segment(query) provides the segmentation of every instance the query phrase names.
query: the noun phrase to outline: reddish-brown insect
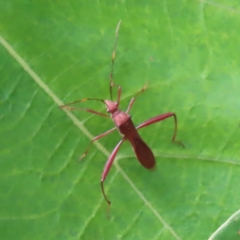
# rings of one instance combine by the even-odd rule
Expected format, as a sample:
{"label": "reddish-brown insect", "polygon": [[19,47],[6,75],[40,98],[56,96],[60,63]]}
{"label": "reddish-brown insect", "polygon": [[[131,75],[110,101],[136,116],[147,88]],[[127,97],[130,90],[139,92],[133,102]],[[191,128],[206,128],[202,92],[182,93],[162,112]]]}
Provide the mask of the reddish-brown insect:
{"label": "reddish-brown insect", "polygon": [[[171,140],[183,145],[181,142],[175,141],[177,129],[177,119],[176,114],[171,112],[160,115],[152,118],[135,127],[131,119],[131,116],[128,114],[134,102],[136,97],[140,94],[146,89],[146,85],[132,98],[125,113],[119,109],[121,94],[121,87],[114,84],[113,79],[113,70],[114,62],[116,54],[116,46],[118,35],[119,28],[121,23],[119,20],[116,30],[115,42],[112,55],[112,64],[110,78],[110,94],[111,100],[105,100],[94,98],[87,98],[80,100],[61,106],[61,108],[65,108],[69,110],[81,110],[105,117],[111,118],[115,125],[115,127],[104,133],[97,136],[92,139],[87,149],[80,159],[86,156],[93,142],[107,135],[117,129],[123,137],[114,149],[111,154],[107,161],[102,174],[101,181],[101,187],[103,195],[110,207],[111,202],[108,199],[105,193],[103,184],[113,163],[113,162],[118,151],[123,142],[127,140],[130,142],[135,153],[137,158],[144,168],[153,169],[155,166],[155,158],[151,150],[147,145],[142,139],[138,133],[137,129],[143,128],[154,123],[159,122],[169,117],[173,117],[175,125],[174,134]],[[80,108],[70,107],[68,106],[76,103],[88,101],[89,100],[94,100],[99,101],[105,104],[107,111],[110,115],[110,116],[106,114],[89,109],[85,108]],[[118,93],[117,102],[114,102],[112,96],[112,87],[118,87]]]}

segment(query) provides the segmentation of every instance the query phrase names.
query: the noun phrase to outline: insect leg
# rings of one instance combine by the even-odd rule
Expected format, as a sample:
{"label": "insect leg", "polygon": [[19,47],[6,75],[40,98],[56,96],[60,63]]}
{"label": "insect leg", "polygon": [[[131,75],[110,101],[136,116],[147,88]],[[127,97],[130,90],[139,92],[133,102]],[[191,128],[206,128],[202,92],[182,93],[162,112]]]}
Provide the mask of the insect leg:
{"label": "insect leg", "polygon": [[106,114],[99,112],[97,112],[97,111],[85,108],[78,108],[74,107],[62,106],[64,107],[60,107],[68,110],[79,110],[88,112],[92,113],[96,115],[100,115],[101,116],[110,118],[110,116]]}
{"label": "insect leg", "polygon": [[175,113],[174,113],[168,112],[170,113],[166,113],[152,118],[144,122],[136,127],[136,129],[138,129],[143,128],[147,126],[166,119],[170,117],[174,117],[174,121],[175,125],[174,134],[172,138],[172,141],[177,143],[183,146],[184,148],[184,144],[182,142],[178,141],[175,140],[177,131],[177,117]]}
{"label": "insect leg", "polygon": [[102,193],[110,208],[110,206],[111,202],[110,202],[105,193],[104,188],[104,182],[112,165],[118,151],[121,145],[125,140],[125,138],[123,138],[117,145],[112,152],[106,163],[102,174],[101,181],[101,185]]}
{"label": "insect leg", "polygon": [[138,96],[146,90],[148,83],[146,83],[144,87],[138,92],[136,94],[131,100],[126,111],[127,114],[130,110],[137,96]]}
{"label": "insect leg", "polygon": [[116,130],[116,127],[115,127],[111,129],[106,132],[94,137],[89,144],[88,148],[87,149],[84,153],[80,158],[79,160],[83,160],[81,159],[83,158],[88,154],[89,150],[93,143],[95,141],[99,139],[104,137],[115,130]]}
{"label": "insect leg", "polygon": [[99,101],[105,104],[105,103],[102,99],[92,98],[83,98],[85,99],[78,100],[64,105],[60,106],[60,108],[70,110],[78,110],[85,111],[98,115],[105,117],[108,117],[109,119],[110,116],[106,114],[99,112],[97,112],[97,111],[86,108],[70,107],[68,106],[78,103],[85,102],[90,100],[94,100]]}

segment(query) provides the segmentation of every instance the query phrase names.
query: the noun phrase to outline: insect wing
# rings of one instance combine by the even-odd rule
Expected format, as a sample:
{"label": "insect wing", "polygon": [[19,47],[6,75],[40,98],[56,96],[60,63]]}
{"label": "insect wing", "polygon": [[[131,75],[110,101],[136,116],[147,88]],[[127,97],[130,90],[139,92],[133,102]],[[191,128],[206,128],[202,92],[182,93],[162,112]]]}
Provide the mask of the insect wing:
{"label": "insect wing", "polygon": [[143,140],[139,137],[134,137],[134,139],[135,140],[131,141],[133,148],[133,149],[135,153],[137,158],[142,165],[144,167],[148,169],[153,169],[155,166],[155,158],[151,150]]}

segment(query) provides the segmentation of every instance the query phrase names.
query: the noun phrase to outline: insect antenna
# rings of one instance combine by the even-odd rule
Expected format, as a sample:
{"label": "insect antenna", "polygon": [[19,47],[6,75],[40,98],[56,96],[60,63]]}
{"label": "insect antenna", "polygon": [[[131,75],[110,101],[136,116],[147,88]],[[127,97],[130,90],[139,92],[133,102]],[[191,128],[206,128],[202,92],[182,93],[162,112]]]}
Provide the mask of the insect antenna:
{"label": "insect antenna", "polygon": [[[121,21],[121,19],[118,23],[116,30],[115,36],[115,40],[112,54],[112,63],[110,77],[110,96],[112,101],[113,101],[112,92],[112,87],[116,86],[113,81],[113,73],[114,63],[116,55],[116,48],[118,36],[119,29],[120,27]],[[119,87],[118,85],[117,87]]]}

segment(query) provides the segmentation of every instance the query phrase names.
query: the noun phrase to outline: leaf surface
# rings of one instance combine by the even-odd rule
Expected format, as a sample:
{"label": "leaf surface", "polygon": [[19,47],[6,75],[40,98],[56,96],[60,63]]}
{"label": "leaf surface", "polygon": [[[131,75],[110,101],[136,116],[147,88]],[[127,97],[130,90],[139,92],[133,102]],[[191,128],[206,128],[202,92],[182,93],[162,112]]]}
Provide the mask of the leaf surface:
{"label": "leaf surface", "polygon": [[[0,187],[0,239],[185,239],[238,239],[240,199],[239,187],[240,163],[240,113],[239,109],[240,97],[240,57],[239,53],[240,5],[234,0],[222,2],[194,1],[117,1],[113,2],[99,1],[27,1],[10,1],[0,3]],[[122,22],[119,32],[116,61],[114,67],[114,82],[122,87],[121,109],[126,109],[131,98],[148,82],[148,89],[137,98],[131,111],[133,121],[137,125],[150,118],[166,112],[176,112],[178,119],[178,130],[177,139],[185,143],[185,149],[171,142],[174,126],[172,118],[140,130],[141,136],[155,154],[158,168],[152,172],[145,169],[138,163],[128,141],[123,144],[105,183],[105,190],[112,203],[109,217],[106,216],[107,205],[100,191],[100,177],[107,158],[121,138],[117,132],[112,133],[93,146],[86,157],[79,164],[78,159],[85,151],[92,136],[98,135],[114,127],[111,120],[80,111],[63,111],[57,106],[86,97],[109,99],[109,78],[115,30],[120,18]],[[104,105],[91,101],[77,106],[105,112]]]}

